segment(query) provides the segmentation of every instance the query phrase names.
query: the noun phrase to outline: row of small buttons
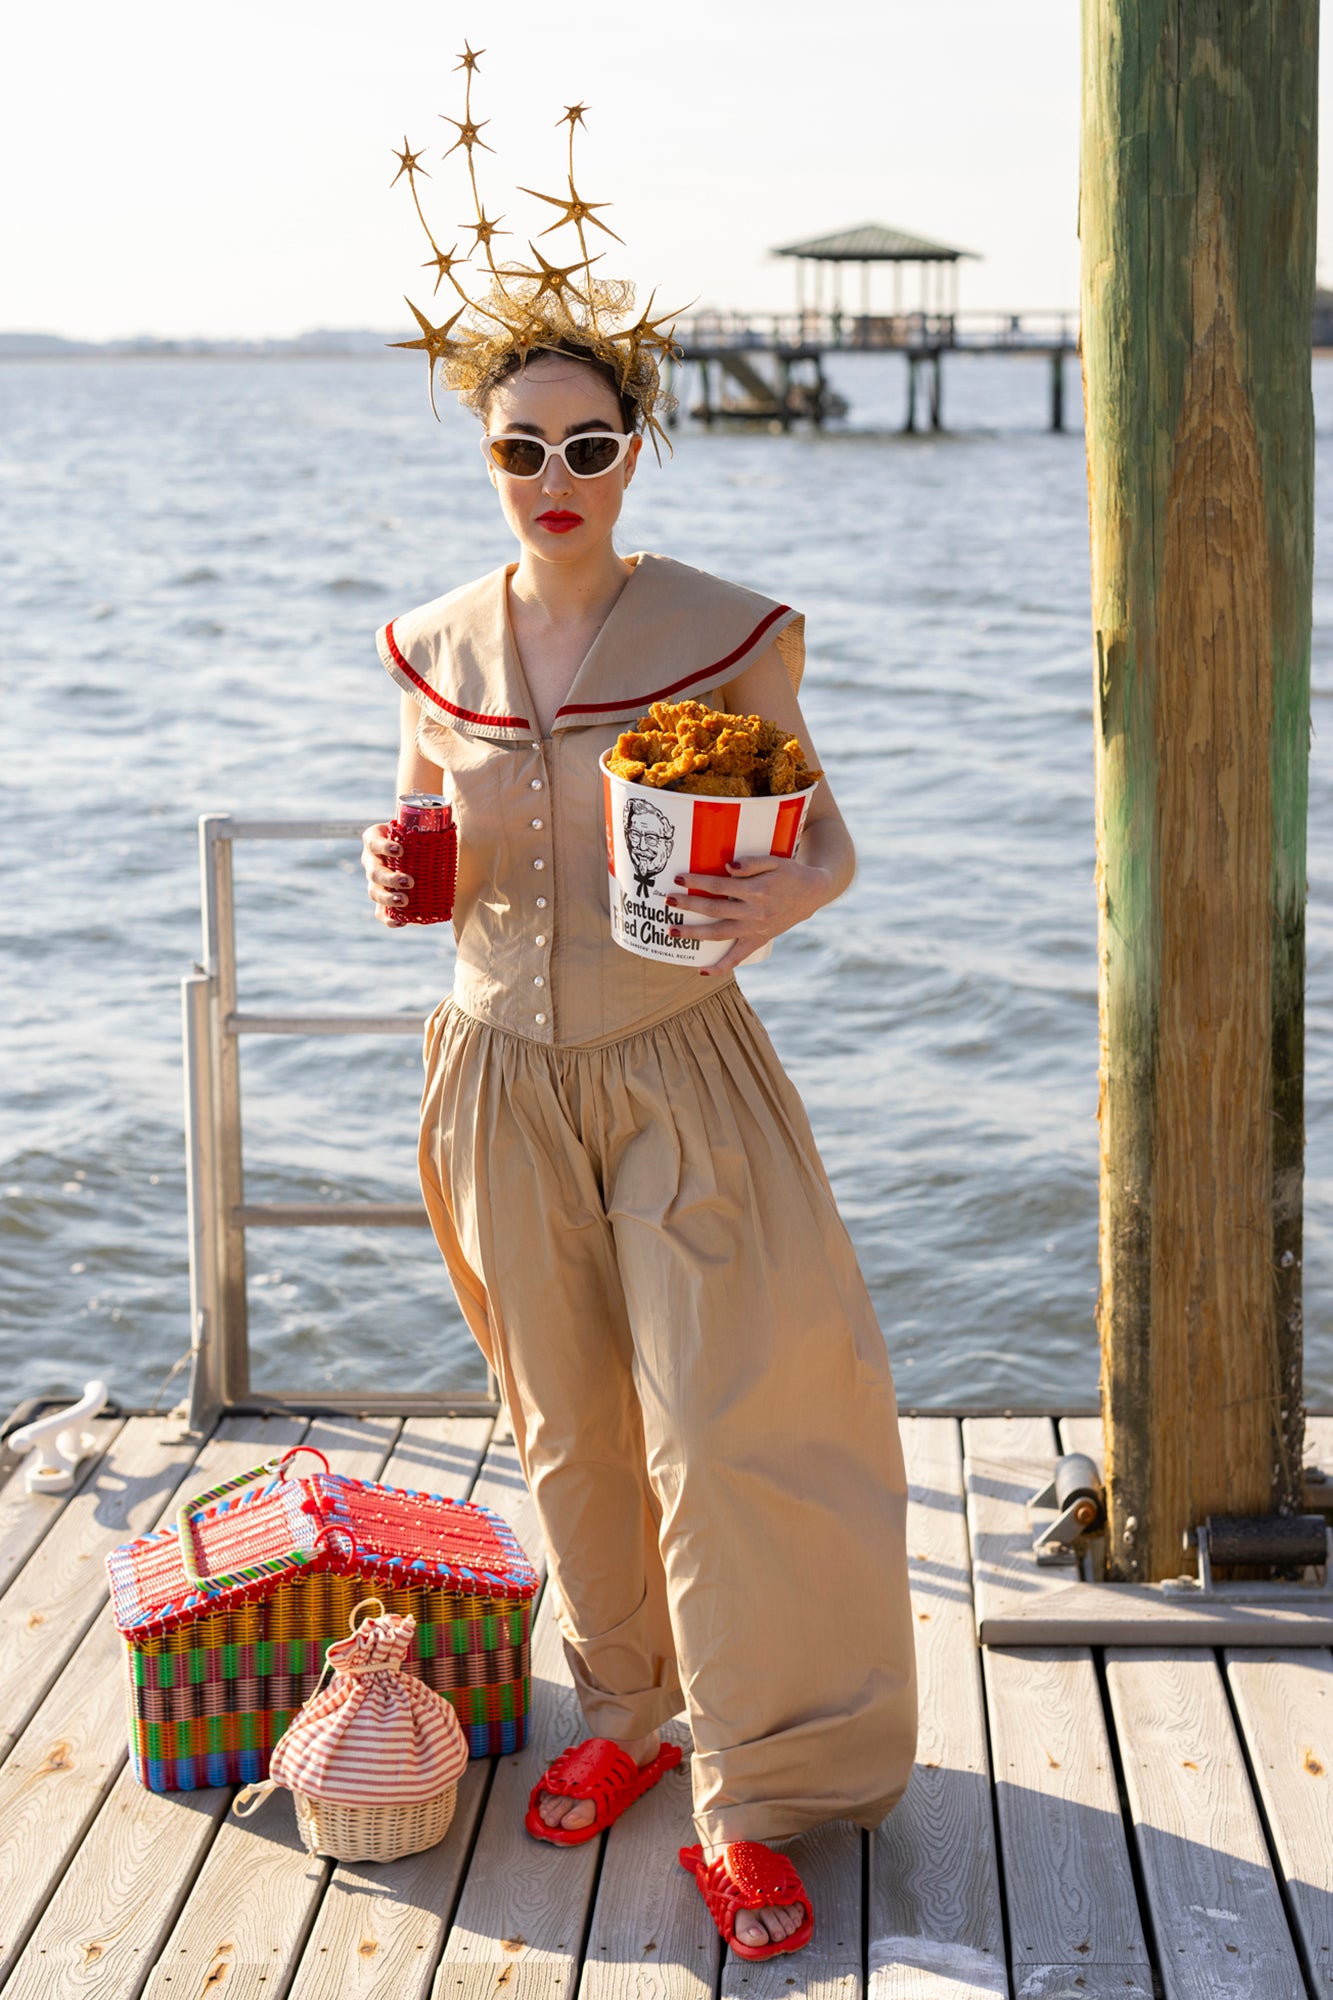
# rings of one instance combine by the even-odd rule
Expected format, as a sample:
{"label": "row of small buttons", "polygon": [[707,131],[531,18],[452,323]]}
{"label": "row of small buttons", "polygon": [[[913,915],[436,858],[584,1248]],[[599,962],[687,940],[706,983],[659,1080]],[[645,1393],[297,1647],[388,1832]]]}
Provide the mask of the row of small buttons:
{"label": "row of small buttons", "polygon": [[[546,1012],[537,1012],[534,1017],[536,1025],[543,1028],[547,1022]],[[531,822],[531,830],[539,832],[545,829],[542,818],[534,818]],[[543,790],[543,781],[539,778],[532,778],[529,786],[534,792]],[[535,939],[535,943],[538,948],[545,948],[547,941],[545,934],[538,934]],[[538,975],[533,978],[533,983],[536,988],[543,988],[546,982],[544,976]],[[547,898],[539,895],[535,900],[537,909],[545,909],[547,905]],[[533,863],[534,870],[539,872],[544,869],[544,860],[539,856]],[[531,747],[540,753],[540,743],[534,743]]]}

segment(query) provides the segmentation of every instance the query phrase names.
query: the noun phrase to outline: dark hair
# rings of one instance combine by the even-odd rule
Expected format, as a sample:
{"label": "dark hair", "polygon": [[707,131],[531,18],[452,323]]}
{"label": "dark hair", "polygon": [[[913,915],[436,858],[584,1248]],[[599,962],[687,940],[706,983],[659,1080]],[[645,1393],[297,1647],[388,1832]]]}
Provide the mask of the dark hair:
{"label": "dark hair", "polygon": [[615,369],[589,346],[573,337],[555,341],[537,348],[509,352],[485,383],[481,399],[486,405],[497,388],[514,374],[522,372],[529,361],[546,354],[555,354],[568,357],[587,367],[610,387],[619,404],[624,432],[634,434],[641,428],[642,413],[636,398],[621,388]]}

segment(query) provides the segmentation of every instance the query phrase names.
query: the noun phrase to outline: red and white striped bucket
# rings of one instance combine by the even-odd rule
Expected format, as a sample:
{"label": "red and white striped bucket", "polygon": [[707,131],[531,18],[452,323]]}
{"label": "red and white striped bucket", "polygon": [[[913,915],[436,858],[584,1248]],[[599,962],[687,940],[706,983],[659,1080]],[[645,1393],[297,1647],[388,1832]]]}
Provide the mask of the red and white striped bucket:
{"label": "red and white striped bucket", "polygon": [[[795,854],[815,787],[783,796],[733,799],[695,796],[627,782],[608,770],[603,756],[602,771],[612,934],[618,944],[636,955],[683,965],[706,966],[716,963],[727,951],[730,941],[670,936],[673,923],[689,927],[710,921],[706,916],[666,908],[666,897],[676,893],[675,876],[689,872],[725,877],[728,861],[771,855],[787,858]],[[768,946],[746,963],[768,956]]]}

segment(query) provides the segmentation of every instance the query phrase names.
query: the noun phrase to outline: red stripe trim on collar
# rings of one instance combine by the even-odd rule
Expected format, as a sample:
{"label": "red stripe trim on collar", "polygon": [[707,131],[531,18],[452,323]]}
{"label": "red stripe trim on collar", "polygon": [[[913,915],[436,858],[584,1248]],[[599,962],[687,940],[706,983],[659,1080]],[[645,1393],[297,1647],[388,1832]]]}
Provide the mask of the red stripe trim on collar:
{"label": "red stripe trim on collar", "polygon": [[668,698],[686,688],[715,676],[729,667],[751,650],[775,621],[790,612],[790,607],[780,604],[764,617],[744,641],[726,656],[704,669],[691,673],[672,683],[640,697],[600,703],[565,704],[557,711],[556,721],[565,716],[618,712],[634,707],[644,708],[655,701]]}
{"label": "red stripe trim on collar", "polygon": [[495,716],[482,714],[457,707],[443,697],[421,676],[414,670],[398,648],[393,633],[393,620],[385,626],[385,637],[395,664],[419,691],[438,706],[459,720],[476,724],[530,731],[531,726],[527,719],[519,716]]}

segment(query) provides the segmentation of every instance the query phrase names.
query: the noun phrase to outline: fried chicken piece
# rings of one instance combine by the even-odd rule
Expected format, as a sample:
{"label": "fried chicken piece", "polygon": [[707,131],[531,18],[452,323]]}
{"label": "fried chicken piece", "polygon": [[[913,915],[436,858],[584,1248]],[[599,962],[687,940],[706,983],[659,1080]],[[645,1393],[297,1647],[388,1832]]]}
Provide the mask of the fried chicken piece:
{"label": "fried chicken piece", "polygon": [[645,783],[645,772],[674,756],[677,748],[673,735],[641,729],[622,733],[608,760],[608,768],[616,775],[629,782]]}
{"label": "fried chicken piece", "polygon": [[623,732],[608,760],[608,768],[621,778],[657,789],[668,789],[708,796],[733,797],[780,795],[809,786],[822,774],[807,767],[801,744],[780,726],[757,715],[740,716],[714,710],[695,700],[676,703],[656,701],[632,731]]}
{"label": "fried chicken piece", "polygon": [[693,774],[680,783],[678,788],[682,793],[703,796],[740,798],[754,796],[750,778],[738,775],[727,775],[701,771]]}
{"label": "fried chicken piece", "polygon": [[765,770],[769,795],[784,795],[808,788],[823,774],[818,771],[812,771],[807,765],[798,739],[788,738],[772,751],[766,761]]}

